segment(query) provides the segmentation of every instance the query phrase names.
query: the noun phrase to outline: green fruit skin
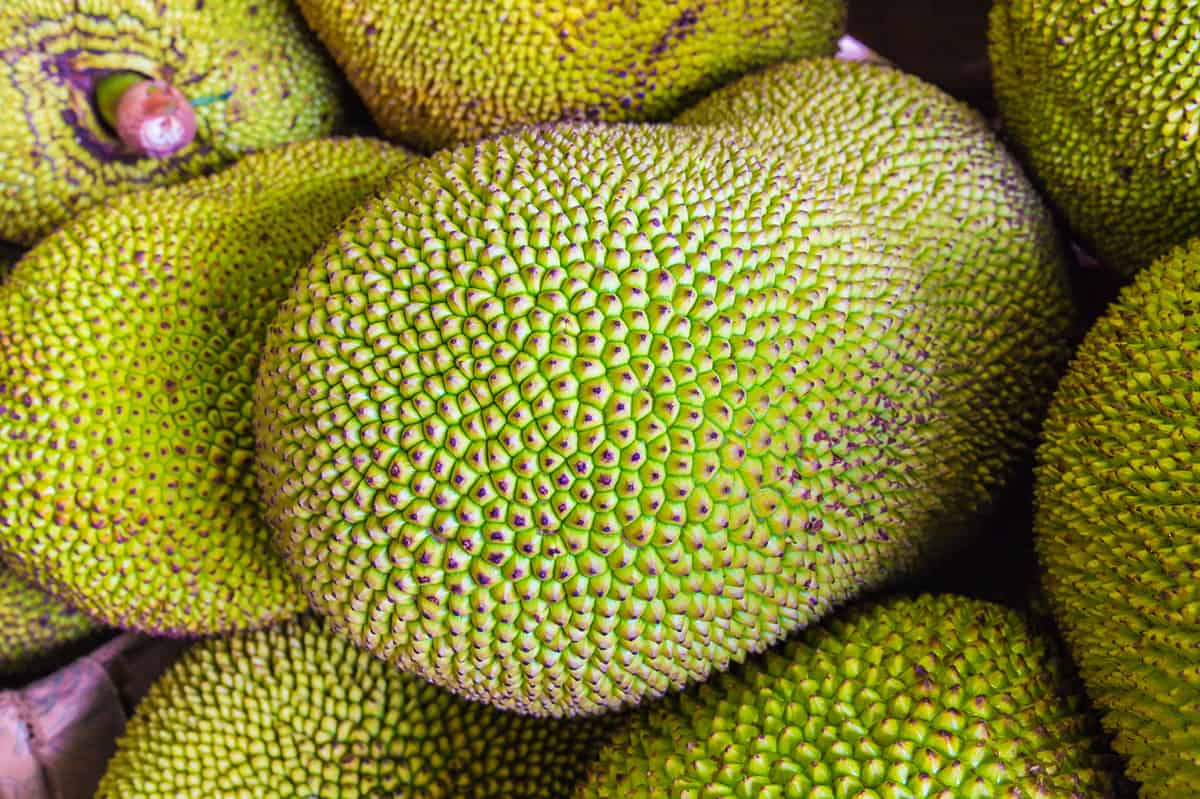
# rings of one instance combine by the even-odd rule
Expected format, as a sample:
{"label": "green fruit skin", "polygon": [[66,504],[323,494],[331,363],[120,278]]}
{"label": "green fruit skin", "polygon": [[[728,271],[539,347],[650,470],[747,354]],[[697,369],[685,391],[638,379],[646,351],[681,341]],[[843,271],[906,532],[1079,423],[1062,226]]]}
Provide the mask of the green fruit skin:
{"label": "green fruit skin", "polygon": [[[1000,252],[974,261],[916,259],[845,198],[798,177],[793,161],[712,127],[556,125],[528,129],[432,156],[407,170],[351,216],[304,270],[270,328],[254,392],[257,474],[274,540],[316,610],[360,646],[467,697],[521,713],[555,716],[605,712],[699,681],[828,613],[834,606],[920,566],[954,539],[1001,453],[1030,437],[1056,363],[1066,359],[1061,332],[1069,316],[1052,229],[1020,182],[1008,194],[981,177],[977,215],[960,220]],[[982,332],[970,304],[1000,328]],[[962,369],[964,349],[979,361],[977,370]]]}
{"label": "green fruit skin", "polygon": [[1196,670],[1200,639],[1200,526],[1197,522],[1200,460],[1197,456],[1197,376],[1200,372],[1200,327],[1196,315],[1200,299],[1200,240],[1192,240],[1142,270],[1088,333],[1059,388],[1044,429],[1037,465],[1035,536],[1046,596],[1107,729],[1115,735],[1114,748],[1129,760],[1129,775],[1142,783],[1142,799],[1190,796],[1200,782],[1200,673]]}
{"label": "green fruit skin", "polygon": [[84,213],[30,250],[0,287],[0,550],[13,570],[109,625],[164,635],[204,634],[257,627],[304,610],[305,600],[271,548],[250,466],[254,449],[249,392],[267,324],[301,264],[350,210],[412,156],[375,139],[330,139],[296,143],[249,156],[226,171],[171,187],[125,195]]}
{"label": "green fruit skin", "polygon": [[95,799],[271,799],[287,797],[320,797],[324,799],[462,799],[559,799],[568,796],[613,728],[613,720],[577,722],[530,719],[467,702],[412,675],[402,673],[326,631],[320,622],[307,615],[273,629],[198,642],[152,686],[127,726],[98,789]]}
{"label": "green fruit skin", "polygon": [[59,648],[102,632],[105,628],[101,624],[17,577],[7,570],[0,567],[0,677],[19,674],[38,667],[39,661],[53,655]]}
{"label": "green fruit skin", "polygon": [[[292,142],[330,135],[343,121],[342,83],[334,66],[289,0],[6,0],[0,8],[0,106],[6,110],[0,121],[0,239],[30,246],[89,207],[122,194],[175,183],[217,171],[249,153]],[[197,131],[193,142],[167,159],[141,157],[125,150],[112,130],[101,119],[94,101],[96,83],[109,73],[129,71],[171,83],[195,103]]]}
{"label": "green fruit skin", "polygon": [[722,799],[729,797],[773,799],[895,799],[932,796],[938,799],[1113,798],[1112,756],[1104,755],[1084,712],[1081,695],[1064,681],[1062,666],[1016,614],[999,606],[958,597],[927,595],[856,607],[757,659],[640,713],[616,734],[573,799]]}
{"label": "green fruit skin", "polygon": [[1194,209],[1200,202],[1200,166],[1196,147],[1200,122],[1193,100],[1200,80],[1200,64],[1194,45],[1200,26],[1193,4],[1179,0],[1150,0],[1086,2],[1071,0],[997,0],[990,13],[989,48],[995,95],[1006,134],[1053,205],[1061,212],[1075,235],[1099,260],[1126,277],[1200,232],[1200,219]]}

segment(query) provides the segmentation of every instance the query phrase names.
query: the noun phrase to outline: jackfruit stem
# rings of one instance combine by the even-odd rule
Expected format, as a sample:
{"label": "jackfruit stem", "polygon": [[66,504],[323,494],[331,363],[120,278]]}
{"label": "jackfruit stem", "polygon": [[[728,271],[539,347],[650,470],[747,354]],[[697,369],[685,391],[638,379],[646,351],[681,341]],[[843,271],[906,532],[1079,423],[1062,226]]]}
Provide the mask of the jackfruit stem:
{"label": "jackfruit stem", "polygon": [[169,157],[187,146],[194,138],[196,130],[195,116],[190,102],[177,88],[164,81],[151,79],[134,72],[122,71],[109,74],[97,82],[95,90],[96,105],[102,118],[117,134],[122,143],[136,153],[153,158]]}

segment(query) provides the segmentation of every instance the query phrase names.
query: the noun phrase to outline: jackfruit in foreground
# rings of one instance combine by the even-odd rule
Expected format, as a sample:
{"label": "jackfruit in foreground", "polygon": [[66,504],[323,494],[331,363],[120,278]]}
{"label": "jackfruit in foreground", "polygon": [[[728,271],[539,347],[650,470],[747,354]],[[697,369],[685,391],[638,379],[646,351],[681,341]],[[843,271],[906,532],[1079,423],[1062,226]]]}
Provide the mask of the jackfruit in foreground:
{"label": "jackfruit in foreground", "polygon": [[14,675],[36,667],[39,659],[51,656],[60,648],[102,632],[105,627],[84,614],[18,578],[8,570],[0,567],[0,676]]}
{"label": "jackfruit in foreground", "polygon": [[833,54],[846,22],[845,0],[712,0],[702,3],[650,0],[618,3],[593,0],[297,0],[301,11],[332,53],[384,132],[395,140],[424,151],[465,143],[523,124],[562,121],[664,121],[701,95],[749,70],[783,59]]}
{"label": "jackfruit in foreground", "polygon": [[411,156],[376,140],[305,141],[256,154],[218,174],[171,187],[126,195],[85,213],[33,248],[0,286],[0,551],[16,572],[109,624],[168,636],[258,627],[301,611],[306,603],[271,549],[251,469],[254,444],[250,416],[250,389],[266,327],[299,268],[349,211]]}
{"label": "jackfruit in foreground", "polygon": [[412,675],[402,673],[326,631],[321,623],[307,615],[277,628],[197,643],[156,683],[134,713],[102,780],[95,799],[227,799],[288,797],[422,799],[562,799],[570,794],[610,732],[612,721],[550,721],[517,716],[463,700]]}
{"label": "jackfruit in foreground", "polygon": [[1014,612],[992,604],[951,596],[924,596],[855,607],[777,649],[684,694],[655,705],[617,732],[574,799],[713,799],[735,797],[818,799],[928,797],[943,799],[1114,798],[1113,759],[1104,754],[1083,710],[1082,697],[1066,679],[1055,653]]}
{"label": "jackfruit in foreground", "polygon": [[[923,264],[852,205],[797,177],[792,163],[714,129],[631,125],[542,126],[436,154],[406,170],[350,217],[301,274],[270,330],[254,391],[257,475],[276,542],[317,611],[359,646],[466,696],[526,714],[565,715],[611,710],[701,680],[822,616],[842,602],[925,563],[959,535],[958,521],[976,498],[974,465],[1022,442],[1050,388],[1034,381],[1066,356],[1062,330],[1069,312],[1052,231],[1027,194],[982,182],[979,216],[963,220],[970,229],[1007,231],[995,260]],[[987,368],[960,369],[963,349],[976,353],[978,335],[1004,353]],[[987,332],[970,314],[1008,321],[1007,303],[1028,310],[1024,324]],[[993,410],[966,436],[960,402]]]}
{"label": "jackfruit in foreground", "polygon": [[1200,497],[1200,393],[1200,240],[1191,240],[1140,272],[1089,332],[1061,384],[1049,415],[1038,455],[1035,532],[1045,591],[1089,692],[1114,736],[1114,748],[1129,760],[1129,775],[1141,782],[1143,799],[1165,799],[1193,795],[1200,782]]}
{"label": "jackfruit in foreground", "polygon": [[[251,151],[329,134],[342,119],[341,82],[333,66],[289,0],[242,2],[191,0],[6,0],[0,7],[0,130],[0,239],[30,245],[86,208],[116,195],[181,181],[220,169]],[[190,146],[163,160],[129,152],[99,112],[95,89],[108,75],[126,72],[162,80],[181,90],[194,105],[198,129]]]}

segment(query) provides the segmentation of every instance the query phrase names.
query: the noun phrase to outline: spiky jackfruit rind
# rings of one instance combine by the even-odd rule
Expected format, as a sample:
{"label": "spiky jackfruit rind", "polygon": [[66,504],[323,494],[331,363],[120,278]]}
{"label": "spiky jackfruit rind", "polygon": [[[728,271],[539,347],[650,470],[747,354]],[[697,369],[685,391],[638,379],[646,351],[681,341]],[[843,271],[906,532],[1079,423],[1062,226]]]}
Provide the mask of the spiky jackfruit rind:
{"label": "spiky jackfruit rind", "polygon": [[1193,100],[1200,86],[1200,24],[1192,4],[1181,0],[1083,3],[1072,0],[998,0],[990,13],[989,42],[994,89],[1006,134],[1054,205],[1061,211],[1075,234],[1104,264],[1127,276],[1200,232],[1200,160],[1197,148],[1200,120]]}
{"label": "spiky jackfruit rind", "polygon": [[1068,359],[1078,316],[1070,298],[1064,244],[1043,201],[981,114],[932,85],[889,65],[820,58],[778,64],[747,76],[715,92],[677,117],[677,124],[713,126],[767,149],[789,162],[808,192],[836,198],[872,227],[879,242],[902,249],[913,270],[919,273],[918,302],[939,307],[945,329],[938,357],[926,363],[938,401],[939,433],[922,457],[910,461],[926,484],[938,487],[925,500],[950,537],[969,538],[973,521],[1032,453],[1047,406]]}
{"label": "spiky jackfruit rind", "polygon": [[0,567],[0,678],[22,673],[36,666],[39,659],[49,656],[63,647],[101,633],[104,629],[103,625],[14,575],[10,570]]}
{"label": "spiky jackfruit rind", "polygon": [[1193,240],[1141,271],[1088,333],[1059,389],[1048,418],[1038,455],[1035,532],[1045,591],[1089,691],[1115,739],[1114,748],[1129,759],[1129,775],[1142,783],[1141,796],[1150,799],[1185,796],[1200,783],[1200,674],[1198,670],[1200,595],[1200,467],[1197,392],[1200,350],[1200,240]]}
{"label": "spiky jackfruit rind", "polygon": [[[796,179],[794,166],[710,129],[636,125],[559,126],[521,131],[434,156],[406,171],[348,221],[301,275],[269,333],[254,394],[259,482],[278,546],[316,609],[359,645],[464,695],[519,712],[555,715],[611,710],[703,678],[923,561],[952,533],[941,523],[952,488],[927,478],[952,479],[913,460],[954,458],[937,444],[948,433],[941,393],[961,398],[1005,390],[992,370],[941,376],[937,363],[964,342],[946,305],[1028,303],[1032,287],[1048,305],[1058,300],[1046,261],[1033,258],[1016,275],[971,263],[971,291],[922,295],[923,274],[894,241],[878,238],[875,224]],[[1008,368],[1039,371],[1054,333],[1035,329]],[[983,427],[969,446],[991,447],[993,430]]]}
{"label": "spiky jackfruit rind", "polygon": [[697,97],[747,71],[781,59],[833,54],[845,24],[845,0],[714,0],[700,4],[660,0],[617,3],[594,0],[400,0],[299,0],[300,9],[335,57],[385,133],[396,140],[425,151],[473,141],[519,125],[560,121],[646,121],[667,119]]}
{"label": "spiky jackfruit rind", "polygon": [[614,724],[611,718],[585,722],[528,718],[464,700],[415,676],[397,670],[326,631],[320,622],[307,615],[277,628],[205,641],[194,645],[153,687],[138,707],[98,788],[97,799],[288,797],[423,799],[562,799],[570,794]]}
{"label": "spiky jackfruit rind", "polygon": [[0,288],[0,548],[6,561],[21,574],[111,625],[167,635],[217,632],[260,626],[304,609],[304,598],[272,552],[250,466],[254,445],[250,419],[250,389],[265,329],[298,269],[349,211],[409,157],[405,151],[372,139],[307,141],[252,155],[225,171],[175,186],[122,196],[81,216],[31,249]]}
{"label": "spiky jackfruit rind", "polygon": [[[196,0],[7,0],[0,9],[0,144],[0,239],[30,245],[83,209],[119,194],[177,182],[215,171],[252,151],[329,134],[342,119],[341,83],[334,66],[289,0],[259,0],[233,3]],[[105,74],[128,70],[171,83],[196,104],[197,134],[190,146],[164,160],[128,153],[94,106],[94,86]]]}
{"label": "spiky jackfruit rind", "polygon": [[1008,799],[1012,797],[1113,797],[1112,762],[1099,746],[1078,694],[1063,680],[1061,665],[1015,613],[996,605],[956,597],[927,595],[853,609],[729,673],[649,708],[616,734],[573,799],[640,799],[746,797],[823,799],[837,797],[954,797],[964,799]]}

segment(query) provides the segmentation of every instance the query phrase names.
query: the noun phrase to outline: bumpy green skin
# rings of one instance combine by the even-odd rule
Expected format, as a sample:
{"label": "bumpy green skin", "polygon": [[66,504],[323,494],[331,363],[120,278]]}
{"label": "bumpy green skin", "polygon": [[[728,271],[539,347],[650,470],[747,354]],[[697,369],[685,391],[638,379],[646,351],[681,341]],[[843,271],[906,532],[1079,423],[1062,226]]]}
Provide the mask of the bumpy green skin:
{"label": "bumpy green skin", "polygon": [[123,196],[83,215],[30,250],[0,289],[0,551],[21,574],[112,625],[162,634],[205,633],[258,626],[303,609],[304,599],[271,550],[250,466],[254,446],[250,416],[250,390],[265,329],[296,272],[345,214],[411,156],[376,140],[305,141],[248,157],[226,171],[177,186]]}
{"label": "bumpy green skin", "polygon": [[714,799],[732,797],[767,799],[899,799],[919,796],[934,799],[1098,799],[1114,795],[1110,762],[1099,751],[1077,693],[1067,688],[1059,662],[1015,614],[996,605],[949,596],[927,596],[856,608],[740,669],[655,706],[616,734],[574,799]]}
{"label": "bumpy green skin", "polygon": [[153,687],[134,713],[102,780],[95,799],[225,799],[290,797],[420,799],[561,799],[569,795],[607,737],[613,722],[548,721],[509,714],[461,699],[414,676],[400,672],[328,632],[308,616],[274,629],[202,642],[192,647]]}
{"label": "bumpy green skin", "polygon": [[1198,521],[1200,477],[1196,394],[1200,360],[1200,240],[1193,240],[1142,271],[1090,331],[1062,383],[1046,424],[1037,473],[1036,544],[1044,569],[1044,588],[1089,690],[1115,737],[1114,748],[1129,758],[1129,775],[1142,782],[1144,799],[1190,796],[1200,782],[1200,674],[1196,669],[1200,638],[1200,525]]}
{"label": "bumpy green skin", "polygon": [[[992,330],[987,339],[1003,350],[1018,341],[1007,372],[943,373],[938,364],[954,348],[971,346],[958,327],[961,305],[1059,304],[1053,260],[1032,257],[1011,272],[973,262],[970,289],[932,297],[905,251],[854,210],[795,179],[793,165],[709,129],[624,125],[537,128],[436,155],[406,172],[350,219],[303,273],[270,330],[254,395],[258,474],[276,540],[315,607],[361,646],[465,695],[521,712],[553,715],[601,712],[699,680],[922,562],[949,537],[964,479],[935,466],[967,457],[946,451],[949,444],[989,453],[1013,426],[994,419],[963,443],[944,420],[943,397],[988,403],[1060,351],[1043,311],[1031,312],[1023,328]],[[998,223],[989,209],[1004,196],[989,185],[977,226]],[[1041,239],[1006,219],[1015,248]],[[1004,413],[1020,415],[1037,396],[1020,398]]]}
{"label": "bumpy green skin", "polygon": [[1150,0],[1082,2],[1075,0],[997,0],[991,12],[989,35],[995,94],[1007,134],[1036,178],[1082,242],[1105,264],[1128,276],[1200,231],[1200,160],[1196,144],[1200,136],[1200,113],[1193,100],[1200,85],[1200,20],[1192,3],[1181,0]]}
{"label": "bumpy green skin", "polygon": [[917,276],[916,302],[937,307],[939,329],[927,331],[938,354],[925,368],[931,380],[928,390],[937,397],[937,437],[904,448],[922,455],[912,459],[910,477],[938,490],[909,504],[909,515],[919,509],[940,519],[947,529],[969,533],[970,521],[1035,446],[1043,414],[1069,355],[1069,341],[1076,316],[1070,298],[1063,244],[1040,197],[978,113],[930,84],[887,65],[826,59],[811,59],[775,66],[746,77],[713,94],[678,117],[678,124],[716,126],[787,158],[809,191],[836,198],[869,225],[879,243],[901,250]]}
{"label": "bumpy green skin", "polygon": [[[118,194],[177,182],[218,169],[252,151],[328,134],[341,119],[340,83],[333,66],[289,0],[6,0],[0,8],[0,165],[0,239],[30,245],[86,207]],[[226,100],[196,107],[197,133],[192,143],[167,160],[130,155],[101,120],[92,102],[94,83],[107,72],[129,70],[168,81],[192,100],[232,93]]]}
{"label": "bumpy green skin", "polygon": [[619,3],[601,0],[298,0],[298,5],[332,53],[386,135],[423,151],[468,142],[522,124],[569,120],[642,121],[667,119],[700,95],[748,71],[781,59],[833,54],[845,23],[845,0],[710,0],[702,3],[653,0]]}
{"label": "bumpy green skin", "polygon": [[77,610],[63,603],[17,577],[8,570],[0,567],[0,676],[8,676],[20,673],[35,665],[38,659],[53,653],[58,648],[101,632],[103,626]]}

